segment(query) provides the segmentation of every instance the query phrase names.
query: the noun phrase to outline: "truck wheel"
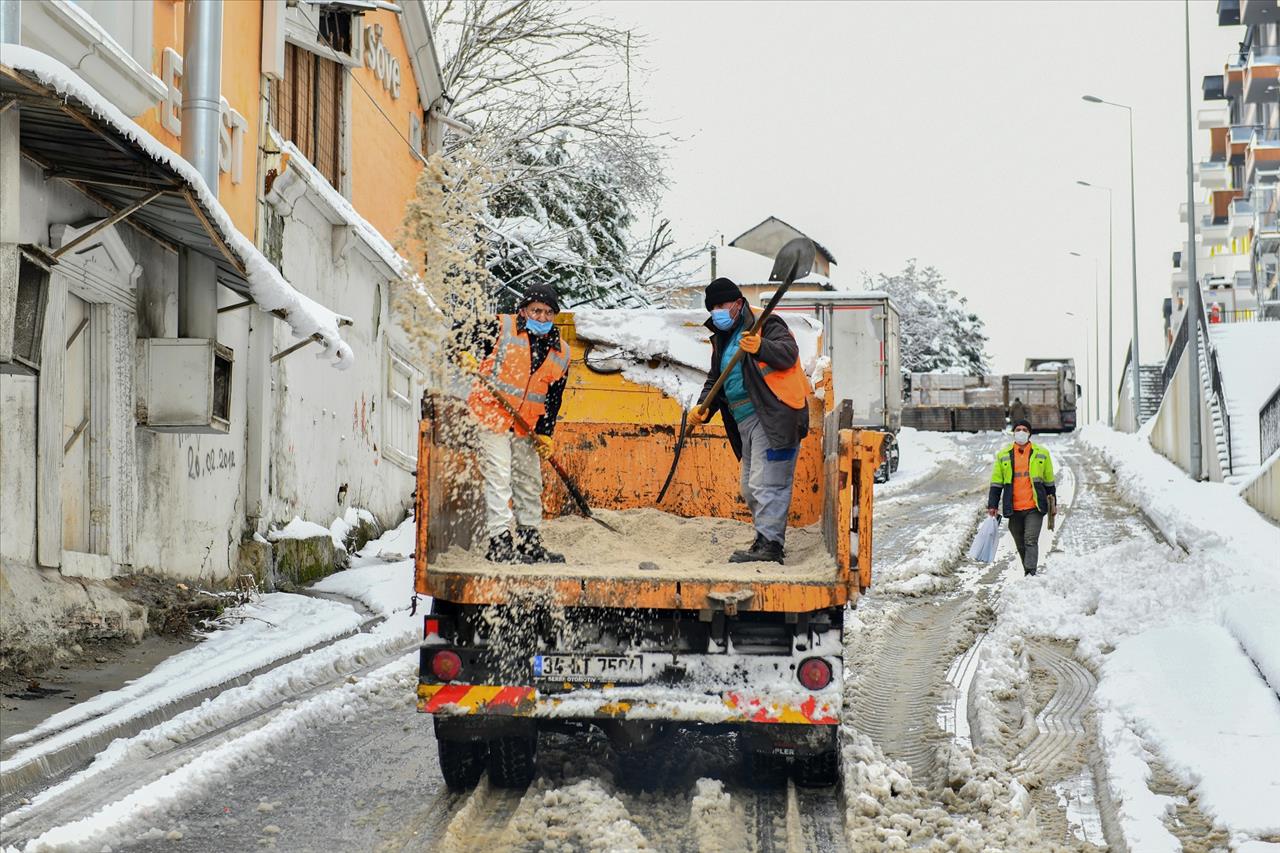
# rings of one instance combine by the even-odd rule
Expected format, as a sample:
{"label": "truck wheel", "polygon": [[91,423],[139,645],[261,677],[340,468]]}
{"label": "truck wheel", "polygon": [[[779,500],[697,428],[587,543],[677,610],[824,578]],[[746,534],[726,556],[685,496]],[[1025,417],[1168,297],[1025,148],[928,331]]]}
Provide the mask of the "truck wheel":
{"label": "truck wheel", "polygon": [[478,782],[485,769],[486,757],[486,744],[483,742],[437,738],[438,757],[442,775],[448,788],[455,791],[463,791],[474,787]]}
{"label": "truck wheel", "polygon": [[490,781],[497,787],[506,788],[524,788],[533,780],[536,769],[536,747],[537,741],[536,734],[525,736],[504,736],[493,739],[489,745],[488,769]]}
{"label": "truck wheel", "polygon": [[838,754],[835,749],[819,753],[795,758],[793,771],[796,784],[802,787],[828,787],[837,784],[839,780]]}
{"label": "truck wheel", "polygon": [[785,782],[788,770],[788,761],[787,756],[753,750],[745,750],[743,754],[744,768],[747,782],[751,787],[760,788],[773,788],[782,786]]}

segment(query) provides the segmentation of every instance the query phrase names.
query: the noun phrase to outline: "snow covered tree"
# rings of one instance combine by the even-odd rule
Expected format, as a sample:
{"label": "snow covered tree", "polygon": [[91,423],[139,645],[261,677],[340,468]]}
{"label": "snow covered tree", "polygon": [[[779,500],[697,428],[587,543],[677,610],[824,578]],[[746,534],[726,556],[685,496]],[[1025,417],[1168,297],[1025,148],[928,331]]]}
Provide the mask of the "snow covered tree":
{"label": "snow covered tree", "polygon": [[451,132],[446,138],[446,154],[465,147],[495,178],[477,228],[491,235],[494,302],[504,304],[525,283],[541,275],[559,287],[566,306],[644,304],[654,278],[680,254],[664,234],[633,235],[636,210],[655,205],[663,185],[661,139],[643,129],[642,112],[632,97],[630,76],[643,41],[635,32],[594,19],[584,9],[554,0],[437,0],[429,5],[448,98],[434,109],[476,129],[472,136]]}
{"label": "snow covered tree", "polygon": [[978,375],[988,372],[988,357],[984,349],[988,339],[982,319],[968,309],[966,299],[947,287],[944,277],[932,266],[920,267],[913,257],[900,273],[889,275],[882,273],[865,281],[867,288],[888,292],[901,314],[901,360],[903,372],[944,372]]}

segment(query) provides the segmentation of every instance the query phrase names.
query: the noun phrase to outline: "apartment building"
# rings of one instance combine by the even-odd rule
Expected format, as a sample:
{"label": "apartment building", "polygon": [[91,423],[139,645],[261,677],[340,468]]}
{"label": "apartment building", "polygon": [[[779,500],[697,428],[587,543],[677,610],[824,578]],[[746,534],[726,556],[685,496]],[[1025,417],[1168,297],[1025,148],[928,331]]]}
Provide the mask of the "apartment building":
{"label": "apartment building", "polygon": [[[1277,257],[1280,250],[1280,105],[1280,14],[1276,0],[1220,0],[1216,8],[1219,26],[1241,27],[1240,47],[1225,59],[1222,72],[1204,77],[1202,87],[1204,104],[1197,113],[1198,129],[1209,131],[1210,155],[1198,164],[1198,182],[1202,196],[1195,212],[1200,240],[1196,248],[1196,264],[1209,322],[1220,323],[1280,317],[1280,298]],[[1185,243],[1175,255],[1171,295],[1166,306],[1166,344],[1171,346],[1187,306],[1187,277],[1183,260],[1190,248]],[[1188,213],[1185,202],[1180,208],[1180,220],[1185,223]]]}
{"label": "apartment building", "polygon": [[0,562],[8,606],[33,577],[107,578],[135,571],[222,584],[247,571],[262,572],[270,531],[297,517],[328,527],[335,519],[374,518],[383,526],[397,523],[412,506],[418,405],[427,372],[391,310],[391,284],[414,273],[392,244],[424,162],[439,141],[433,110],[444,94],[426,10],[420,0],[381,4],[362,0],[76,0],[0,0],[0,475]]}

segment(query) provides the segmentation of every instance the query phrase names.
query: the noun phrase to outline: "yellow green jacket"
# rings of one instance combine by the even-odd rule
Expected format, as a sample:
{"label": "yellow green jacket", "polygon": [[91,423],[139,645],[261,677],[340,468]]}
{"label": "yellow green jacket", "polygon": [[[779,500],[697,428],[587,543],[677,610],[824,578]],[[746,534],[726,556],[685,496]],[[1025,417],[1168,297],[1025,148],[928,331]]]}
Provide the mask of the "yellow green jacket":
{"label": "yellow green jacket", "polygon": [[[1013,462],[1012,453],[1014,445],[1010,443],[996,453],[992,471],[987,505],[989,509],[1000,509],[1006,518],[1013,514]],[[1032,481],[1037,511],[1043,514],[1048,513],[1048,497],[1057,494],[1052,459],[1047,449],[1032,442],[1028,473]]]}

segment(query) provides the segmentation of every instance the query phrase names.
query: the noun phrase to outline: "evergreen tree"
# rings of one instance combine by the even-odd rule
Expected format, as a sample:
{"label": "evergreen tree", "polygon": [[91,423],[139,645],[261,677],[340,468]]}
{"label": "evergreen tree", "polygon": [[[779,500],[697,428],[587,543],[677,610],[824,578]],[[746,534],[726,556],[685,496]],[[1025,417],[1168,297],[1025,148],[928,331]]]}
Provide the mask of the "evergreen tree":
{"label": "evergreen tree", "polygon": [[901,319],[901,364],[904,373],[944,372],[980,375],[989,371],[985,345],[988,339],[983,320],[967,309],[967,300],[946,286],[945,278],[932,266],[920,268],[914,258],[909,260],[902,272],[892,275],[880,274],[865,283],[870,288],[887,292],[899,310]]}

